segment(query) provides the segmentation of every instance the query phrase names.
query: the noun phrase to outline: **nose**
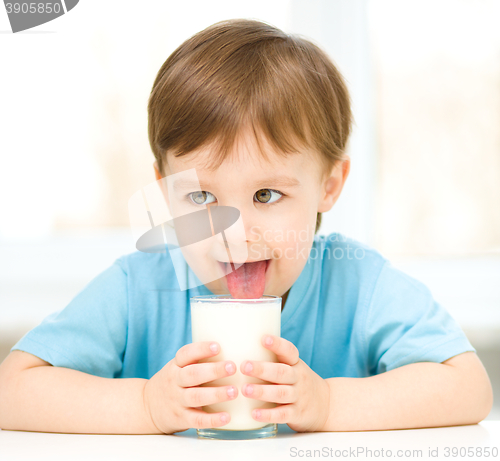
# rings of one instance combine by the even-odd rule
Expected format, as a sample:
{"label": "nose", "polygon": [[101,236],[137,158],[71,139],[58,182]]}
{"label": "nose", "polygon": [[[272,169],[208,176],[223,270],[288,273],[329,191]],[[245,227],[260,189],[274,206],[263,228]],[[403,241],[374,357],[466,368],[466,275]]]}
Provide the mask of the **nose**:
{"label": "nose", "polygon": [[254,206],[253,201],[249,202],[247,197],[244,198],[233,196],[218,200],[218,206],[232,208],[238,211],[239,215],[239,220],[242,222],[235,228],[231,227],[225,234],[227,239],[231,240],[234,244],[240,244],[243,239],[246,242],[252,242],[252,227],[256,225],[258,217]]}
{"label": "nose", "polygon": [[[212,227],[216,238],[216,242],[213,249],[213,256],[220,261],[228,262],[231,261],[240,263],[248,260],[249,254],[249,244],[252,240],[251,233],[251,229],[254,219],[251,210],[242,210],[234,205],[234,201],[229,202],[225,201],[223,205],[221,201],[217,206],[211,207],[211,217],[219,222]],[[223,219],[216,219],[221,216]],[[227,219],[230,215],[232,219]],[[224,210],[223,214],[219,213]]]}

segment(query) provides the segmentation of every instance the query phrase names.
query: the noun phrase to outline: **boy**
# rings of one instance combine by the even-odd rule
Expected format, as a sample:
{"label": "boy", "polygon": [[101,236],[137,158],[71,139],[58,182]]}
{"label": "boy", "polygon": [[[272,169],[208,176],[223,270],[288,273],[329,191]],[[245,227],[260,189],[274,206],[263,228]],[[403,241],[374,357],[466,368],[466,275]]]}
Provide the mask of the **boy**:
{"label": "boy", "polygon": [[[172,208],[177,202],[194,211],[207,206],[230,206],[240,210],[246,239],[229,243],[246,247],[249,256],[243,261],[231,261],[221,245],[189,262],[188,275],[193,280],[206,268],[246,263],[224,276],[183,292],[178,289],[170,255],[137,252],[123,257],[89,283],[63,311],[52,314],[20,340],[0,368],[0,426],[4,429],[77,433],[168,434],[192,428],[223,427],[231,419],[228,413],[205,414],[201,406],[235,398],[240,391],[247,397],[277,403],[275,408],[256,410],[252,415],[257,421],[285,423],[297,431],[348,431],[411,428],[478,423],[492,407],[492,391],[488,376],[463,332],[422,283],[397,270],[375,250],[337,234],[315,237],[322,214],[333,207],[349,174],[350,162],[345,150],[351,126],[349,98],[343,79],[326,55],[311,43],[258,21],[236,20],[219,22],[187,40],[168,58],[157,75],[149,102],[149,139],[156,158],[155,171],[158,180],[194,170],[201,185],[175,198],[167,187],[162,191]],[[262,337],[263,345],[277,354],[278,362],[197,362],[220,352],[218,343],[191,343],[189,300],[194,295],[229,292],[244,297],[258,297],[264,293],[283,297],[282,337]],[[200,387],[205,383],[236,373],[237,366],[242,373],[271,382],[267,385]]]}

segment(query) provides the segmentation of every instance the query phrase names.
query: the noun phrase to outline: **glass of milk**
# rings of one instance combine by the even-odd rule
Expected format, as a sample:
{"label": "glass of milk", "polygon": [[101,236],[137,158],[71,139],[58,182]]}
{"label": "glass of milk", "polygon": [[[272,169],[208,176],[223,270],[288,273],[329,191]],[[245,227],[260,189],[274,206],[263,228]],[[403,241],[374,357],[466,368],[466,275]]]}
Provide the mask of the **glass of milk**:
{"label": "glass of milk", "polygon": [[199,361],[206,362],[232,360],[238,369],[234,375],[212,381],[202,385],[211,387],[233,385],[239,390],[236,399],[202,407],[205,412],[212,413],[227,411],[232,418],[229,423],[219,428],[197,429],[198,436],[203,438],[220,439],[248,439],[274,437],[277,433],[277,424],[269,424],[258,422],[252,418],[252,409],[276,407],[275,403],[261,401],[249,398],[242,394],[242,387],[248,383],[267,383],[262,380],[242,374],[239,369],[242,362],[248,360],[278,362],[276,355],[265,348],[260,341],[264,334],[280,336],[281,316],[281,297],[265,295],[257,299],[236,299],[228,295],[206,295],[191,298],[191,310],[192,342],[217,341],[221,347],[218,355]]}

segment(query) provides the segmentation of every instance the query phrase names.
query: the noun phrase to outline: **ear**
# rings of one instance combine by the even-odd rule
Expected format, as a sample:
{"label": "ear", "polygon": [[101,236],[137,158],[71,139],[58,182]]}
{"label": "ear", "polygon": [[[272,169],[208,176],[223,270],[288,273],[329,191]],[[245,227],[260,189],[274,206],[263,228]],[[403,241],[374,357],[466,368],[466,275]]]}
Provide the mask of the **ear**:
{"label": "ear", "polygon": [[344,160],[338,162],[333,168],[329,176],[324,179],[321,189],[320,201],[318,205],[318,212],[322,213],[330,210],[336,202],[342,190],[350,171],[350,157],[346,156]]}
{"label": "ear", "polygon": [[155,160],[153,164],[156,179],[159,180],[162,178],[162,175],[160,174],[158,164],[156,160]]}
{"label": "ear", "polygon": [[168,191],[165,180],[163,180],[164,177],[159,170],[158,164],[156,160],[153,165],[156,179],[161,191],[168,206],[170,207],[168,196]]}

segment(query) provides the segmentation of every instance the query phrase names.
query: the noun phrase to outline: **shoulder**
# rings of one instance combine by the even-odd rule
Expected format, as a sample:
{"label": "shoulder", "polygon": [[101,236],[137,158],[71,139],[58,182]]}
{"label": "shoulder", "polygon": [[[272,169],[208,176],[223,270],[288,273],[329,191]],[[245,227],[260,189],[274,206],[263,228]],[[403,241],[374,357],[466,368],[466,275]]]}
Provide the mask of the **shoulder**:
{"label": "shoulder", "polygon": [[147,286],[151,288],[159,288],[176,281],[175,270],[169,251],[154,253],[149,253],[138,251],[121,256],[113,263],[121,268],[128,278],[129,284]]}
{"label": "shoulder", "polygon": [[319,235],[315,236],[313,246],[311,250],[311,258],[317,257],[321,262],[322,270],[328,273],[333,272],[339,274],[341,273],[358,279],[378,276],[384,266],[388,261],[380,252],[366,244],[340,233],[336,232],[328,235]]}
{"label": "shoulder", "polygon": [[317,255],[311,253],[311,257],[316,256],[321,262],[322,279],[332,279],[347,286],[356,287],[369,292],[370,296],[375,295],[381,298],[389,297],[397,292],[409,294],[419,293],[420,295],[428,297],[430,293],[428,286],[394,266],[387,258],[374,248],[357,240],[340,233],[332,233],[328,235],[315,236],[312,253],[316,251]]}
{"label": "shoulder", "polygon": [[380,252],[366,244],[337,232],[326,235],[319,235],[315,236],[308,263],[313,269],[313,278],[319,286],[321,296],[325,299],[335,299],[337,303],[341,300],[348,305],[350,310],[364,311],[370,303],[381,273],[388,261]]}
{"label": "shoulder", "polygon": [[125,272],[132,271],[138,268],[148,267],[152,264],[157,265],[162,264],[165,257],[165,253],[147,253],[139,251],[136,251],[131,253],[123,255],[116,260],[115,264],[119,265]]}

